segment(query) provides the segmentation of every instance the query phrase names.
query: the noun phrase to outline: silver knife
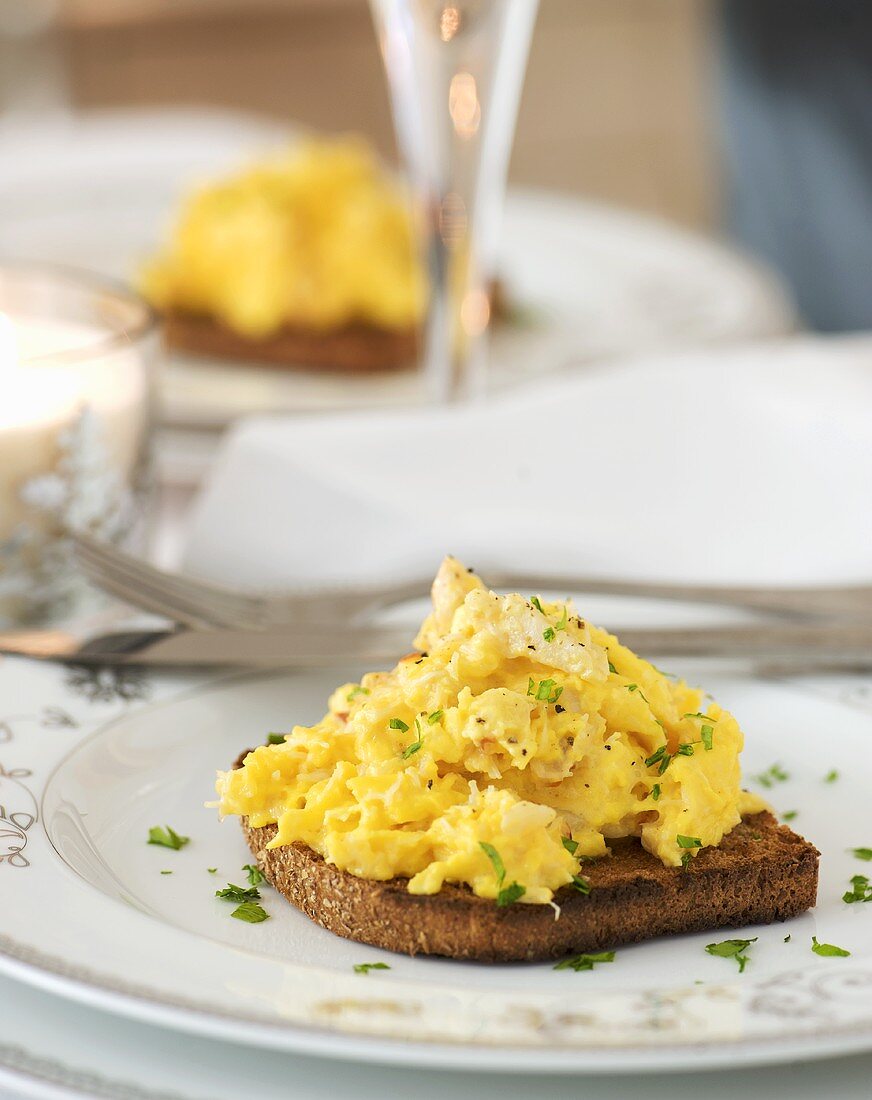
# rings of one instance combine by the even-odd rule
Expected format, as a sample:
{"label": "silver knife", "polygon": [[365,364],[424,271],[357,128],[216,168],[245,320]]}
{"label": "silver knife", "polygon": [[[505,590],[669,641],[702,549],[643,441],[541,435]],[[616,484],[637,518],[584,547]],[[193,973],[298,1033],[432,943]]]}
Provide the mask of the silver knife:
{"label": "silver knife", "polygon": [[[56,629],[0,633],[0,652],[76,664],[184,667],[211,666],[262,667],[315,667],[361,663],[375,667],[390,665],[412,650],[413,627],[376,625],[335,628],[315,626],[259,631],[218,629],[212,630],[129,630],[84,636]],[[781,662],[792,671],[809,671],[813,669],[872,669],[872,627],[850,621],[814,623],[771,623],[703,628],[632,628],[620,631],[620,642],[648,657],[726,657],[769,666]]]}

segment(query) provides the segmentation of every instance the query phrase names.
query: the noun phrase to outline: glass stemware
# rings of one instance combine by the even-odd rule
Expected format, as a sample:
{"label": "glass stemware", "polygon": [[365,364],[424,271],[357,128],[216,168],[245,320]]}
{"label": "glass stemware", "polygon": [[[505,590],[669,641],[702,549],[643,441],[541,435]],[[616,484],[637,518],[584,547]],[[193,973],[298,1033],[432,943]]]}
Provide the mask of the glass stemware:
{"label": "glass stemware", "polygon": [[508,163],[538,0],[370,0],[389,83],[398,142],[419,205],[424,253],[431,290],[424,330],[423,367],[429,392],[434,400],[451,401],[481,392],[485,385],[486,340],[495,285],[497,252]]}

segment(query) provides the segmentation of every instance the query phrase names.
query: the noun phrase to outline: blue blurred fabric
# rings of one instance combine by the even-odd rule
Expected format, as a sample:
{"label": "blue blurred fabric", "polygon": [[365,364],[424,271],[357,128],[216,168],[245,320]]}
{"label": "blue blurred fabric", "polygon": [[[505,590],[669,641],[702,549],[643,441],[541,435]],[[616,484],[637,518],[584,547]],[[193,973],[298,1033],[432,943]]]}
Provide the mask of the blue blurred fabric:
{"label": "blue blurred fabric", "polygon": [[804,318],[811,327],[826,331],[872,328],[872,0],[723,0],[721,8],[721,110],[730,228],[740,240],[782,272],[793,289]]}

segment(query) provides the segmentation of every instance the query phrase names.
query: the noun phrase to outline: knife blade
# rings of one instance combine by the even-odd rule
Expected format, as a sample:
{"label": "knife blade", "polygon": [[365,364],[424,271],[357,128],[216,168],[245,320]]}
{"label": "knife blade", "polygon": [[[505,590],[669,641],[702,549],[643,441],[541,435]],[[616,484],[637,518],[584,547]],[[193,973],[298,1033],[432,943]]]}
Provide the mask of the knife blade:
{"label": "knife blade", "polygon": [[[219,629],[211,630],[129,630],[85,636],[56,630],[0,633],[0,651],[49,660],[95,665],[134,665],[176,667],[219,666],[274,668],[279,667],[322,667],[344,663],[391,664],[411,649],[412,627],[374,625],[337,628],[313,626],[260,631]],[[825,623],[772,623],[706,628],[631,628],[620,632],[621,643],[647,656],[723,657],[760,662],[786,662],[798,670],[823,667],[859,669],[872,668],[872,626],[841,621]]]}

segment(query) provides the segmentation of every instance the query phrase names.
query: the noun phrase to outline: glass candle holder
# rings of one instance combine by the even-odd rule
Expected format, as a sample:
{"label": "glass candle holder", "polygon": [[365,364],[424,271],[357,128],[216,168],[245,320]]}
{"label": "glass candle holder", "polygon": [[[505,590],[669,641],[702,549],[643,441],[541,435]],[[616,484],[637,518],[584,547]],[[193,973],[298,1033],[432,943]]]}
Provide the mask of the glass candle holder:
{"label": "glass candle holder", "polygon": [[79,531],[116,543],[142,526],[143,496],[149,481],[149,445],[153,423],[155,367],[160,353],[159,329],[153,312],[135,293],[97,277],[70,270],[18,263],[0,265],[0,624],[53,620],[71,612],[86,589],[74,565],[71,536]]}

